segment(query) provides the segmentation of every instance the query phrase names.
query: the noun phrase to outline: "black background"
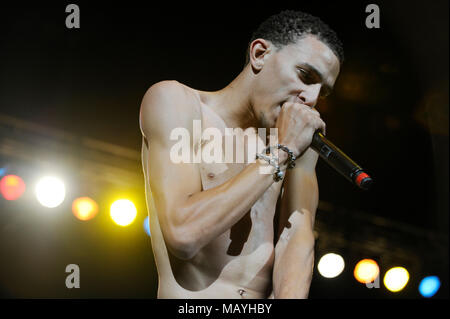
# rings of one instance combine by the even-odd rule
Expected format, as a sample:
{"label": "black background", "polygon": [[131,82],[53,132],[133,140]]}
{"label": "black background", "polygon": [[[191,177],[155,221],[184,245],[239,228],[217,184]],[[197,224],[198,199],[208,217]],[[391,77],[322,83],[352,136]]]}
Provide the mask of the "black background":
{"label": "black background", "polygon": [[[377,1],[381,11],[381,29],[368,29],[365,25],[367,1],[308,1],[260,3],[211,2],[207,4],[194,3],[155,5],[151,2],[77,2],[81,11],[81,29],[66,29],[65,22],[67,1],[56,4],[38,2],[2,5],[0,24],[0,107],[1,113],[128,147],[140,151],[139,107],[143,94],[153,84],[161,80],[175,79],[193,88],[210,91],[223,88],[242,70],[248,40],[253,30],[267,17],[284,9],[299,9],[320,17],[335,30],[343,41],[346,59],[332,95],[317,106],[327,124],[327,136],[372,175],[375,181],[374,189],[369,192],[360,191],[320,161],[317,171],[320,189],[320,199],[348,209],[355,209],[434,232],[448,234],[448,1]],[[37,296],[66,297],[155,297],[156,277],[150,250],[142,255],[141,248],[149,244],[145,237],[132,253],[126,245],[114,247],[116,254],[135,254],[119,268],[111,249],[109,262],[92,271],[93,278],[101,271],[101,280],[86,292],[60,294],[50,290]],[[312,297],[347,297],[336,291],[316,290]],[[35,297],[35,291],[15,293],[5,289],[4,296]],[[66,232],[79,235],[82,227],[77,225]],[[86,264],[95,253],[84,252]],[[122,235],[118,232],[109,234],[115,240]],[[128,277],[121,272],[125,269],[134,273]],[[117,276],[116,284],[109,282],[110,276]],[[71,263],[60,256],[61,264]],[[66,251],[68,260],[74,254]]]}

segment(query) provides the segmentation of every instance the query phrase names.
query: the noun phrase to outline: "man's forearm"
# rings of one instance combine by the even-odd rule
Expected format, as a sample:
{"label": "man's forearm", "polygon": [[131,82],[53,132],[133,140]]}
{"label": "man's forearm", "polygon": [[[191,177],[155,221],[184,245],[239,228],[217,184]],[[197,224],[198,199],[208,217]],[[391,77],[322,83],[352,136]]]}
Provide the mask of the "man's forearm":
{"label": "man's forearm", "polygon": [[286,229],[280,237],[275,248],[275,259],[273,273],[273,288],[274,298],[279,299],[290,298],[288,299],[307,298],[312,278],[314,261],[314,236],[309,225],[311,218],[311,213],[305,209],[300,212],[294,212],[290,220],[292,225],[290,230]]}
{"label": "man's forearm", "polygon": [[259,169],[264,166],[258,160],[254,163],[250,164],[241,172],[223,184],[213,188],[191,195],[180,209],[178,216],[180,216],[178,223],[177,232],[179,236],[187,236],[189,244],[191,243],[190,255],[195,255],[198,251],[212,240],[220,235],[236,223],[250,210],[253,205],[274,182],[272,174],[262,174]]}
{"label": "man's forearm", "polygon": [[[273,273],[273,286],[275,298],[307,298],[311,281],[314,261],[314,243],[315,241],[313,231],[316,211],[318,203],[318,185],[314,167],[317,161],[318,156],[314,151],[308,150],[299,160],[298,166],[294,170],[289,170],[286,177],[285,190],[281,205],[281,215],[283,216],[279,231],[282,232],[275,247],[275,261]],[[286,228],[286,219],[290,222],[290,227]]]}

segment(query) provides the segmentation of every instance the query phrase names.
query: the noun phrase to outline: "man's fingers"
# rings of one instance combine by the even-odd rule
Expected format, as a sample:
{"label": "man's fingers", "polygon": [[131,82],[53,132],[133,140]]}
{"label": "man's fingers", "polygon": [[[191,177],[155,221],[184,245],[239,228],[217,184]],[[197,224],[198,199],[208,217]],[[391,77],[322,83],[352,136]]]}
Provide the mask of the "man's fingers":
{"label": "man's fingers", "polygon": [[320,113],[314,108],[310,108],[312,112],[316,114],[316,115],[320,117]]}
{"label": "man's fingers", "polygon": [[321,119],[320,120],[320,128],[322,131],[323,135],[326,135],[326,126],[325,122]]}

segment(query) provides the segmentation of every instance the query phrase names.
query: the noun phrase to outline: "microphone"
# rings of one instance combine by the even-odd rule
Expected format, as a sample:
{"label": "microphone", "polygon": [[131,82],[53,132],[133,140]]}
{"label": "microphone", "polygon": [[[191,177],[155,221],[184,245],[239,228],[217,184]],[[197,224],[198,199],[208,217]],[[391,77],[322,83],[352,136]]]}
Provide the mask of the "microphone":
{"label": "microphone", "polygon": [[324,136],[320,131],[316,131],[313,136],[312,142],[310,147],[315,150],[326,163],[333,168],[352,183],[364,190],[368,190],[371,186],[373,182],[372,178],[358,165],[326,138]]}

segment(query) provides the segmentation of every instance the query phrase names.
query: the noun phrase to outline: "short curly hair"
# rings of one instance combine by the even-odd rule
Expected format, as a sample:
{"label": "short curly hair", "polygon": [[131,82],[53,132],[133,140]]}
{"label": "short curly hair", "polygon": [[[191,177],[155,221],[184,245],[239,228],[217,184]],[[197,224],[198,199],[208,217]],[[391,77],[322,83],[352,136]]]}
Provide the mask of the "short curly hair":
{"label": "short curly hair", "polygon": [[329,47],[338,58],[341,65],[344,61],[344,52],[342,43],[335,32],[319,18],[307,13],[299,11],[286,10],[271,16],[261,23],[252,36],[248,44],[247,49],[245,65],[249,63],[249,52],[251,42],[258,38],[262,38],[271,42],[278,48],[282,47],[289,44],[294,43],[303,36],[307,35],[311,35],[315,36]]}

